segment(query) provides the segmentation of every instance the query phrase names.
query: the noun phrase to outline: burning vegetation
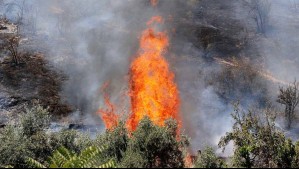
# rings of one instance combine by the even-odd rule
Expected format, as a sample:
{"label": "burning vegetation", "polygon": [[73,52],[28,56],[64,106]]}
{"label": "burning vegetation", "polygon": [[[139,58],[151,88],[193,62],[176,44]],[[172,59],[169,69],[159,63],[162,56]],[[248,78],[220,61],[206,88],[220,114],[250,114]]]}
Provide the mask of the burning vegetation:
{"label": "burning vegetation", "polygon": [[226,0],[117,0],[113,1],[107,0],[50,0],[0,0],[0,167],[37,168],[116,168],[221,168],[232,167],[299,168],[299,138],[298,111],[299,95],[297,78],[298,66],[299,40],[297,36],[298,20],[297,2],[280,0],[273,1],[263,0],[230,1]]}
{"label": "burning vegetation", "polygon": [[[129,73],[130,77],[129,84],[130,91],[129,92],[129,96],[131,100],[131,106],[132,112],[129,116],[127,122],[127,127],[129,131],[135,131],[139,123],[143,118],[147,117],[157,125],[164,126],[166,120],[171,119],[176,119],[180,124],[179,113],[179,108],[180,102],[178,89],[173,78],[175,78],[174,74],[170,69],[169,64],[164,56],[166,53],[169,46],[169,39],[166,32],[160,32],[155,28],[155,24],[162,24],[165,20],[160,16],[153,16],[147,23],[148,28],[142,32],[140,40],[140,48],[137,56],[131,64]],[[109,100],[109,98],[106,93],[104,97],[106,105],[109,107],[106,111],[101,109],[99,111],[107,129],[110,129],[117,126],[117,123],[119,119],[115,112],[115,107]],[[151,1],[153,6],[157,5],[157,1]]]}
{"label": "burning vegetation", "polygon": [[172,118],[180,121],[178,113],[180,99],[177,87],[174,81],[174,73],[170,71],[169,64],[163,56],[166,52],[169,44],[169,41],[166,33],[155,31],[152,26],[157,22],[163,22],[163,18],[158,16],[152,18],[148,23],[149,28],[143,32],[140,41],[140,50],[138,55],[131,65],[130,70],[130,94],[132,111],[127,124],[129,130],[135,130],[141,120],[147,116],[157,125],[163,126],[166,120]]}

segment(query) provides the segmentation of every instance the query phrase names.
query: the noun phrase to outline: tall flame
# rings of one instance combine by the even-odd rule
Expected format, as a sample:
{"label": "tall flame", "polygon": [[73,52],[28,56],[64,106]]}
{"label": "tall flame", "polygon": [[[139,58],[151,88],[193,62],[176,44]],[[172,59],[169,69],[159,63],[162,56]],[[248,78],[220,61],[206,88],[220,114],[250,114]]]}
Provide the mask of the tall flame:
{"label": "tall flame", "polygon": [[105,83],[102,88],[101,90],[102,90],[104,94],[105,104],[107,108],[106,109],[102,108],[98,110],[97,115],[98,113],[101,117],[105,125],[106,129],[110,130],[117,126],[118,125],[119,117],[115,112],[115,105],[112,104],[110,100],[110,98],[106,91],[105,91],[109,84],[110,83]]}
{"label": "tall flame", "polygon": [[[157,23],[163,23],[163,18],[159,16],[156,16],[151,18],[147,23],[148,28],[143,32],[140,41],[140,49],[138,53],[138,57],[133,61],[130,67],[130,79],[129,83],[132,113],[127,122],[127,127],[129,131],[134,131],[137,127],[140,121],[146,116],[150,118],[155,125],[164,126],[165,120],[172,119],[176,119],[180,127],[180,121],[178,111],[180,102],[178,89],[174,81],[174,73],[170,70],[168,62],[163,56],[167,51],[169,44],[169,40],[166,32],[159,32],[154,29],[153,25]],[[105,103],[108,109],[100,109],[97,113],[101,115],[107,129],[113,129],[118,123],[119,117],[115,112],[115,106],[111,103],[108,95],[104,92]],[[105,83],[103,89],[107,88],[108,83]]]}
{"label": "tall flame", "polygon": [[157,125],[163,126],[165,121],[166,120],[172,118],[179,121],[178,110],[180,101],[177,87],[174,81],[174,74],[170,71],[168,62],[166,60],[163,56],[166,52],[169,45],[168,35],[164,32],[156,32],[153,27],[153,23],[159,23],[163,22],[163,18],[156,16],[151,19],[147,24],[149,28],[143,32],[140,41],[140,49],[137,58],[132,63],[130,69],[130,92],[132,112],[127,122],[127,126],[130,131],[135,130],[140,120],[146,116],[147,116]]}

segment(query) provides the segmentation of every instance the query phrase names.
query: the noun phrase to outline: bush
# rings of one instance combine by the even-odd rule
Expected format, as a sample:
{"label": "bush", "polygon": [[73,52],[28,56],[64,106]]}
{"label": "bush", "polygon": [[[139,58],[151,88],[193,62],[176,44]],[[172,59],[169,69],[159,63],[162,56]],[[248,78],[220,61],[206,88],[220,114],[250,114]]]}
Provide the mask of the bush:
{"label": "bush", "polygon": [[46,162],[47,158],[53,153],[53,151],[62,146],[69,148],[77,152],[79,152],[84,148],[91,144],[89,137],[84,137],[76,131],[63,131],[56,133],[49,133],[45,130],[50,126],[50,116],[47,110],[43,108],[39,105],[36,105],[31,108],[26,110],[26,113],[21,114],[19,121],[16,122],[16,124],[11,124],[5,127],[0,133],[0,140],[1,144],[0,151],[0,166],[7,166],[12,165],[15,167],[22,167],[20,168],[28,167],[26,161],[28,157],[39,161],[43,163]]}
{"label": "bush", "polygon": [[37,106],[34,106],[30,109],[26,109],[26,113],[20,117],[20,124],[19,124],[22,130],[24,135],[29,136],[31,136],[39,132],[43,131],[50,126],[50,120],[51,118],[49,114],[47,109],[45,109],[41,106],[39,105],[35,105]]}
{"label": "bush", "polygon": [[132,137],[129,141],[128,146],[128,153],[125,154],[124,160],[126,161],[122,161],[123,167],[130,167],[132,166],[144,168],[180,168],[184,167],[184,159],[182,151],[184,147],[184,140],[180,141],[177,141],[177,123],[172,120],[167,121],[165,127],[156,126],[147,118],[143,119],[136,130],[136,131],[132,133]]}
{"label": "bush", "polygon": [[198,168],[224,168],[225,166],[225,162],[217,157],[212,147],[207,147],[199,156],[195,164],[195,167]]}
{"label": "bush", "polygon": [[64,146],[64,150],[70,150],[74,154],[78,154],[88,147],[106,147],[101,152],[101,159],[104,163],[114,159],[118,166],[125,167],[164,167],[162,168],[184,167],[184,160],[183,151],[188,144],[188,140],[183,136],[177,136],[178,125],[173,119],[166,122],[164,127],[156,126],[147,118],[141,121],[136,131],[129,133],[126,128],[125,123],[120,123],[114,130],[107,130],[107,132],[99,136],[95,140],[91,140],[89,136],[70,130],[64,130],[57,133],[52,133],[47,131],[50,124],[50,117],[47,110],[38,105],[26,110],[26,113],[22,114],[18,122],[14,124],[9,125],[0,131],[0,140],[1,144],[0,151],[0,166],[7,166],[20,167],[24,168],[28,167],[28,158],[32,162],[41,166],[48,166],[48,157],[52,155],[54,151]]}
{"label": "bush", "polygon": [[96,140],[94,142],[95,145],[100,146],[105,145],[108,147],[104,153],[108,159],[112,158],[116,158],[118,163],[119,162],[120,162],[123,157],[124,151],[126,153],[129,140],[129,135],[124,123],[121,122],[114,130],[107,130],[106,133],[103,134],[98,136]]}
{"label": "bush", "polygon": [[28,146],[29,142],[29,139],[23,137],[23,134],[21,130],[12,125],[9,125],[3,129],[0,134],[0,140],[1,144],[0,149],[0,166],[3,166],[14,165],[17,167],[24,167],[25,165],[24,161],[26,157],[27,156],[31,156],[33,155]]}
{"label": "bush", "polygon": [[74,130],[62,130],[61,132],[49,134],[51,140],[52,146],[55,150],[56,149],[62,146],[63,147],[64,147],[77,153],[81,152],[81,150],[85,149],[85,148],[93,145],[93,142],[88,134],[82,134]]}
{"label": "bush", "polygon": [[121,164],[120,162],[119,167],[124,168],[140,168],[147,165],[147,162],[140,153],[137,153],[130,149],[125,152],[124,157],[121,161]]}
{"label": "bush", "polygon": [[177,132],[177,125],[175,121],[171,120],[167,121],[165,127],[160,127],[155,125],[147,118],[142,120],[137,128],[134,132],[130,133],[127,131],[124,123],[120,123],[120,125],[113,130],[109,130],[104,134],[98,137],[95,141],[95,145],[107,145],[107,150],[103,154],[107,159],[116,158],[118,163],[118,167],[129,168],[152,168],[159,167],[163,168],[184,167],[184,159],[182,151],[189,142],[182,136],[180,137],[180,141],[178,141]]}
{"label": "bush", "polygon": [[250,110],[249,112],[245,112],[241,110],[237,106],[232,116],[235,121],[232,132],[227,133],[225,137],[221,138],[219,145],[220,147],[224,147],[231,141],[233,141],[235,145],[235,150],[233,158],[233,167],[245,167],[247,168],[258,167],[266,168],[264,167],[285,167],[289,168],[292,164],[295,156],[295,148],[291,141],[285,138],[284,134],[276,128],[275,122],[276,116],[272,109],[268,108],[264,110]]}
{"label": "bush", "polygon": [[49,141],[48,137],[45,132],[45,129],[49,126],[50,122],[50,117],[46,109],[43,109],[41,106],[37,105],[30,108],[32,109],[27,109],[25,114],[20,114],[20,120],[15,124],[11,124],[4,128],[4,129],[0,134],[0,140],[1,144],[0,153],[1,158],[0,159],[0,165],[5,166],[9,165],[13,165],[16,167],[26,167],[26,163],[25,161],[27,157],[37,157],[41,160],[45,159],[42,157],[47,157],[52,151]]}

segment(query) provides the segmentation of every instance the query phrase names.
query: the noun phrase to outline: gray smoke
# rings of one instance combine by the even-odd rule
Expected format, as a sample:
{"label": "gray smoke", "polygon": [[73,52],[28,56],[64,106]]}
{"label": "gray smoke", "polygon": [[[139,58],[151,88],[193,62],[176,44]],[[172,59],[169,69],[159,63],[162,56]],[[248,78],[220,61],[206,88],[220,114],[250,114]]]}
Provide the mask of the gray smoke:
{"label": "gray smoke", "polygon": [[[100,119],[95,113],[99,108],[104,106],[103,97],[100,87],[106,82],[110,82],[108,90],[112,102],[116,104],[119,112],[130,113],[129,99],[127,95],[128,87],[128,72],[130,63],[136,55],[138,48],[140,34],[146,27],[146,23],[152,16],[161,15],[167,20],[162,28],[168,31],[170,38],[170,48],[167,57],[175,74],[181,97],[181,113],[185,131],[192,139],[192,147],[194,151],[208,144],[217,145],[219,138],[231,129],[232,123],[230,116],[232,109],[231,103],[238,100],[225,100],[220,96],[214,83],[209,83],[212,75],[221,72],[224,67],[214,62],[212,57],[240,57],[244,55],[250,58],[257,57],[259,61],[263,60],[264,68],[279,79],[289,82],[298,77],[298,44],[296,18],[299,14],[299,1],[271,0],[271,11],[269,15],[269,25],[266,30],[265,36],[256,36],[252,35],[256,30],[256,26],[249,9],[244,2],[233,0],[204,0],[200,1],[192,0],[160,0],[159,5],[153,9],[148,0],[63,0],[26,0],[26,8],[24,8],[24,23],[21,32],[24,36],[35,37],[38,42],[34,47],[46,53],[48,60],[67,75],[68,79],[63,87],[62,95],[64,99],[78,110],[70,118],[74,120],[80,120],[87,124],[102,124]],[[215,42],[216,46],[211,45],[203,48],[196,30],[204,26],[215,27],[217,31],[224,32],[225,38],[232,40],[235,36],[242,37],[245,31],[249,32],[250,44],[245,50],[234,49],[228,52]],[[10,20],[17,21],[20,13],[19,6],[12,6],[8,10],[7,6],[1,9]],[[257,99],[258,95],[253,95],[243,92],[242,106],[246,108]],[[269,99],[275,101],[278,84],[266,83],[269,90]],[[5,3],[15,3],[20,6],[25,1],[19,0],[4,0]],[[231,45],[229,41],[224,41],[224,45]],[[237,31],[231,29],[240,26]]]}

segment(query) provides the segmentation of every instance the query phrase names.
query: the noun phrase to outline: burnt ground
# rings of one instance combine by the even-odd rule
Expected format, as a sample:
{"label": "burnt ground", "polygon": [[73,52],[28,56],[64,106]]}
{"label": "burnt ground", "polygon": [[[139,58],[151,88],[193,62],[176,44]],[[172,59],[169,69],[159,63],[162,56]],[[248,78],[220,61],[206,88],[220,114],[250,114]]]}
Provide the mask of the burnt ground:
{"label": "burnt ground", "polygon": [[44,55],[37,53],[32,54],[26,53],[28,54],[22,54],[22,63],[18,66],[12,65],[9,57],[3,60],[0,64],[0,108],[1,120],[5,122],[9,115],[16,116],[20,112],[24,111],[24,109],[27,105],[31,106],[30,105],[35,102],[39,102],[43,107],[49,107],[50,114],[61,116],[59,115],[64,115],[70,112],[71,108],[66,104],[61,101],[60,92],[61,85],[65,78],[62,73],[54,71],[54,70],[45,60]]}

